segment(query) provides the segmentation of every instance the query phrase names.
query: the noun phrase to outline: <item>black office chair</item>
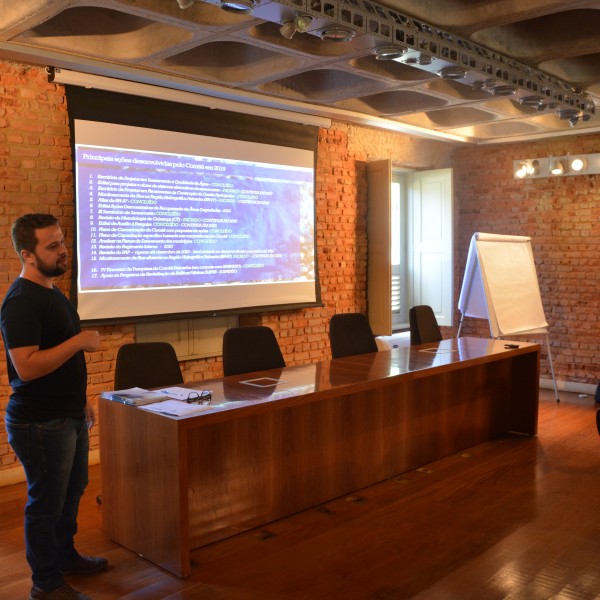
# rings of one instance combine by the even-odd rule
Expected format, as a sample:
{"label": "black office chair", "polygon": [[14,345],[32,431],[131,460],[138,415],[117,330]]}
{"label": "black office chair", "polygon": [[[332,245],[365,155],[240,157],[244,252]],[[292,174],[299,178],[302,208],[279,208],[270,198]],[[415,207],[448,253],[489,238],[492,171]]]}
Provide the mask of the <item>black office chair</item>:
{"label": "black office chair", "polygon": [[226,330],[223,337],[223,367],[225,376],[247,373],[257,371],[281,368],[286,366],[280,347],[274,333],[268,326],[249,326],[247,327],[234,327]]}
{"label": "black office chair", "polygon": [[432,308],[428,305],[418,305],[410,308],[409,312],[410,342],[411,345],[417,345],[432,342],[437,342],[443,340],[441,332]]}
{"label": "black office chair", "polygon": [[329,329],[329,335],[332,354],[332,358],[340,358],[353,355],[374,352],[378,351],[374,336],[367,317],[361,313],[340,313],[332,316],[330,320]]}
{"label": "black office chair", "polygon": [[134,387],[140,387],[146,389],[169,386],[183,383],[183,377],[176,353],[172,345],[166,342],[144,342],[125,344],[119,348],[116,361],[114,386],[117,391]]}

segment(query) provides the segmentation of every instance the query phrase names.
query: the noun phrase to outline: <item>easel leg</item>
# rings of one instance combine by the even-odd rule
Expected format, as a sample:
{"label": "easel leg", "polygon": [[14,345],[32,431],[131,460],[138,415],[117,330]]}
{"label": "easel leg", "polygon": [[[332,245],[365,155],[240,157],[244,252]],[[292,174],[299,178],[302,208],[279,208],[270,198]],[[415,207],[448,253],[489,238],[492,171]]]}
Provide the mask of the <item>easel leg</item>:
{"label": "easel leg", "polygon": [[555,392],[556,402],[560,402],[555,374],[553,364],[550,346],[549,335],[550,334],[546,333],[546,340],[548,356],[549,364],[552,376],[553,383]]}

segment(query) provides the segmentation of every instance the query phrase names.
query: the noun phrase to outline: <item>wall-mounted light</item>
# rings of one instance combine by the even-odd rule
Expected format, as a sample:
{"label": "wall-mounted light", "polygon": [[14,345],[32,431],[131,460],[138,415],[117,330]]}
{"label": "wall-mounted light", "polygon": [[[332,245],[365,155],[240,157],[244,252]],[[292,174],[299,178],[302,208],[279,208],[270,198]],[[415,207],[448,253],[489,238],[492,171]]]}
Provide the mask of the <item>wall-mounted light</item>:
{"label": "wall-mounted light", "polygon": [[560,159],[553,159],[550,164],[550,173],[555,176],[564,175],[567,169],[565,161]]}
{"label": "wall-mounted light", "polygon": [[516,169],[515,170],[515,177],[521,179],[526,177],[528,168],[526,162],[519,162]]}
{"label": "wall-mounted light", "polygon": [[177,3],[180,9],[186,9],[190,7],[194,4],[195,0],[177,0]]}
{"label": "wall-mounted light", "polygon": [[519,161],[517,167],[515,171],[515,177],[521,179],[527,177],[533,177],[538,173],[539,169],[539,162],[536,158],[531,160],[523,161]]}
{"label": "wall-mounted light", "polygon": [[578,156],[570,159],[569,164],[570,169],[574,172],[579,173],[585,170],[587,165],[587,160],[583,157]]}
{"label": "wall-mounted light", "polygon": [[557,156],[545,158],[531,159],[518,159],[513,161],[513,169],[514,177],[518,179],[569,176],[573,176],[587,174],[600,174],[600,154],[585,154],[587,155],[563,156]]}

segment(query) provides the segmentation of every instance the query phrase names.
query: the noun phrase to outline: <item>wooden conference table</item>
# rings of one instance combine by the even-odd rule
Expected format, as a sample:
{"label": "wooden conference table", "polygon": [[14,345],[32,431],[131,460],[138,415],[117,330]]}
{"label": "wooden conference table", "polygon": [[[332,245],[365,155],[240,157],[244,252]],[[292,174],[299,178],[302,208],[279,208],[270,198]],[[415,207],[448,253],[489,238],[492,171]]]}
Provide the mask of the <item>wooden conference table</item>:
{"label": "wooden conference table", "polygon": [[[189,575],[191,550],[324,502],[510,432],[532,435],[537,434],[539,363],[539,345],[519,342],[519,349],[507,349],[503,340],[464,337],[416,347],[399,348],[312,364],[189,384],[190,388],[212,390],[214,407],[200,414],[184,418],[161,415],[101,398],[100,402],[103,526],[108,537],[182,578]],[[260,377],[276,378],[278,384],[263,388],[243,382]]]}

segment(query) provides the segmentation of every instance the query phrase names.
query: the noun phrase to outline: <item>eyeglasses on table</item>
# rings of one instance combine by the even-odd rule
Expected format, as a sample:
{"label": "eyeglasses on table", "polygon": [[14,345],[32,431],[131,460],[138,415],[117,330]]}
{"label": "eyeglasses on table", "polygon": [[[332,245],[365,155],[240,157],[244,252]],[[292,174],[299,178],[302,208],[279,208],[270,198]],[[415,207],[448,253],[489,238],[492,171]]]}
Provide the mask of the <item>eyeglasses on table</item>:
{"label": "eyeglasses on table", "polygon": [[191,392],[190,393],[185,401],[189,404],[193,403],[201,405],[211,404],[212,400],[212,393],[208,390],[204,390],[199,392],[195,391]]}

